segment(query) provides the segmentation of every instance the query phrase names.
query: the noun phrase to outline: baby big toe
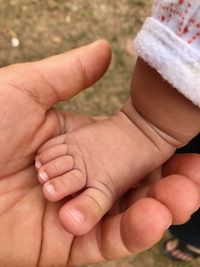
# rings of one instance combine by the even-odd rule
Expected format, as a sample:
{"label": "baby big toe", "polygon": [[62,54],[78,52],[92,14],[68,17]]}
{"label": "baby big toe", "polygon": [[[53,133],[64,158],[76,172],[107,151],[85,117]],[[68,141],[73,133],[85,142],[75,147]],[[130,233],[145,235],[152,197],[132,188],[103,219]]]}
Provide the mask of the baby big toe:
{"label": "baby big toe", "polygon": [[83,235],[89,232],[100,220],[111,207],[114,201],[111,197],[107,195],[103,192],[97,189],[89,188],[79,195],[73,199],[67,202],[61,209],[59,213],[60,218],[61,222],[66,230],[75,235]]}
{"label": "baby big toe", "polygon": [[53,179],[43,185],[43,191],[45,196],[48,200],[53,202],[58,201],[64,198],[81,190],[85,185],[86,180],[84,176],[80,171],[76,170],[73,170],[63,175]]}
{"label": "baby big toe", "polygon": [[48,162],[44,165],[38,170],[38,178],[39,180],[42,184],[53,178],[60,176],[69,171],[72,170],[74,162],[73,158],[70,156],[61,156],[63,157],[59,157]]}

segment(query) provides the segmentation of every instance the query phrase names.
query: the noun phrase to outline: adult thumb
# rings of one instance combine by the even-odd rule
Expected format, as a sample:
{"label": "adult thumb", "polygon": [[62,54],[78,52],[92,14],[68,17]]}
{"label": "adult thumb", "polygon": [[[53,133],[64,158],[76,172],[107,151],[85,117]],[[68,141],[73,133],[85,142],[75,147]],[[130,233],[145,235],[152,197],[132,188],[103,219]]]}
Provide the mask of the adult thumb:
{"label": "adult thumb", "polygon": [[102,39],[93,43],[74,50],[38,61],[29,63],[16,64],[5,68],[2,68],[0,74],[6,74],[7,70],[9,75],[1,75],[7,80],[12,79],[12,83],[18,88],[25,91],[47,110],[54,104],[60,101],[69,99],[80,92],[82,90],[87,88],[92,85],[104,75],[109,65],[111,57],[111,49],[108,43]]}

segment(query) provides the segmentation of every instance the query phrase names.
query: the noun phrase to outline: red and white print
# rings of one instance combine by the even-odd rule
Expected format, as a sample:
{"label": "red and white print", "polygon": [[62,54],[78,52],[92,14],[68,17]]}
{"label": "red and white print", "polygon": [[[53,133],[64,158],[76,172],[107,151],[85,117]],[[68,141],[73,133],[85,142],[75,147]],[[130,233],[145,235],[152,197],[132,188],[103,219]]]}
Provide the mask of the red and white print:
{"label": "red and white print", "polygon": [[154,4],[153,11],[153,16],[179,36],[190,44],[197,45],[200,43],[200,0],[156,0]]}
{"label": "red and white print", "polygon": [[146,62],[157,70],[162,76],[166,80],[175,88],[186,97],[192,101],[196,105],[200,107],[200,0],[155,0],[154,2],[152,16],[146,19],[140,31],[136,37],[133,44],[139,56],[143,58]]}

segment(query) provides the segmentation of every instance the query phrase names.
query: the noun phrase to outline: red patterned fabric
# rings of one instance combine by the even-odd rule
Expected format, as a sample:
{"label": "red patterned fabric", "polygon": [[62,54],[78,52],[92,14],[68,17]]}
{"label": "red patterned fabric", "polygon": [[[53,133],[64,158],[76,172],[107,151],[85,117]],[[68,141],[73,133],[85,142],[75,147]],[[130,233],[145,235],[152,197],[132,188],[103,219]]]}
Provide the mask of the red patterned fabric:
{"label": "red patterned fabric", "polygon": [[146,62],[156,69],[162,76],[166,80],[175,88],[186,97],[192,101],[196,105],[200,107],[200,0],[155,0],[154,2],[152,16],[147,18],[141,30],[136,37],[134,41],[134,47],[138,53],[139,56],[143,58]]}
{"label": "red patterned fabric", "polygon": [[157,19],[166,26],[172,30],[175,34],[179,36],[190,44],[194,44],[195,47],[200,43],[200,0],[156,0],[154,4],[153,11],[153,17]]}

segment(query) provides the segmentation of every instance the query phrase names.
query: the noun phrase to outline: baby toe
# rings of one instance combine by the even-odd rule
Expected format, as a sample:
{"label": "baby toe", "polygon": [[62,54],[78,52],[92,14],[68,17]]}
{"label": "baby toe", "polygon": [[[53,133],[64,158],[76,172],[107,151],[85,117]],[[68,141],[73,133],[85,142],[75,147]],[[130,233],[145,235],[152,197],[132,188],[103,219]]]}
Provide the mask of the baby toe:
{"label": "baby toe", "polygon": [[35,165],[37,169],[41,168],[43,165],[54,159],[67,155],[68,151],[68,145],[64,144],[62,144],[48,148],[44,151],[37,155],[35,161]]}
{"label": "baby toe", "polygon": [[100,220],[111,207],[114,201],[112,198],[103,192],[97,189],[92,188],[88,188],[83,192],[79,195],[73,199],[67,202],[61,209],[59,213],[60,218],[61,222],[66,230],[73,234],[78,235],[83,235],[89,232]]}
{"label": "baby toe", "polygon": [[58,201],[62,199],[79,191],[85,186],[86,180],[84,176],[80,171],[76,170],[73,170],[63,175],[53,179],[50,181],[44,184],[43,189],[43,190],[45,196],[48,200],[53,202]]}
{"label": "baby toe", "polygon": [[62,144],[66,143],[65,142],[66,135],[62,135],[58,136],[54,138],[51,139],[45,143],[39,148],[38,153],[38,154],[43,152],[49,148]]}
{"label": "baby toe", "polygon": [[74,163],[74,161],[72,157],[70,156],[63,156],[52,160],[47,163],[40,168],[39,167],[38,174],[38,178],[41,183],[44,183],[53,178],[60,176],[69,171],[72,170]]}

